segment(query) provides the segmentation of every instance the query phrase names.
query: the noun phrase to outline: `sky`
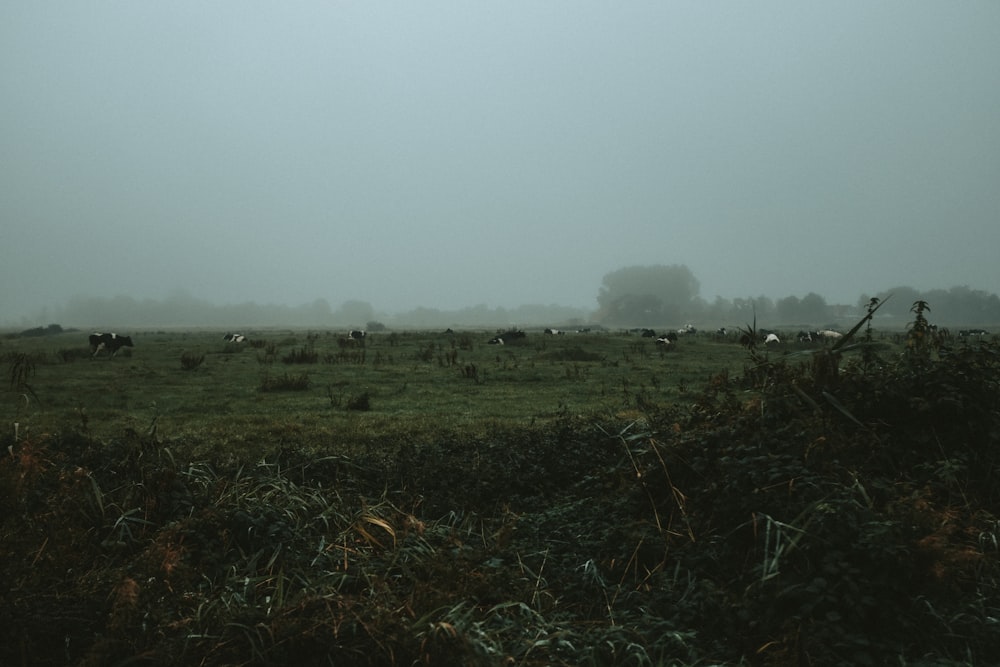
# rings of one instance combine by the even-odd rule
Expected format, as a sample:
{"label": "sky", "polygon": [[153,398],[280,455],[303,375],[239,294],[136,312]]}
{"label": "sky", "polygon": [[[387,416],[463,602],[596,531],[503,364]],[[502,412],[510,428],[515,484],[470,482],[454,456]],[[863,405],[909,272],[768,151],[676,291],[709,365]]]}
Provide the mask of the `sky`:
{"label": "sky", "polygon": [[324,2],[76,2],[37,0],[0,3],[0,322],[24,318],[79,296],[161,299],[182,291],[217,304],[367,301],[381,312],[548,303],[594,309],[604,275],[626,266],[683,264],[698,278],[702,299],[820,294],[830,303],[856,303],[859,297],[904,284],[921,290],[963,285],[1000,294],[1000,4],[994,0],[683,2],[668,1]]}

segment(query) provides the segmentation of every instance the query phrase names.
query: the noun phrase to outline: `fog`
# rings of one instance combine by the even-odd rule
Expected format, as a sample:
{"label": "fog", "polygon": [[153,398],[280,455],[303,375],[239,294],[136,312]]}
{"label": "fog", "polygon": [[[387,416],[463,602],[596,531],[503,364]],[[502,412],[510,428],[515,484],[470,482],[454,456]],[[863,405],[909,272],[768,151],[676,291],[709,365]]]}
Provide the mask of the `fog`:
{"label": "fog", "polygon": [[7,2],[0,11],[0,323],[32,323],[82,297],[169,299],[179,294],[213,304],[371,303],[376,312],[542,304],[594,310],[603,276],[626,265],[686,265],[699,282],[701,299],[819,294],[831,303],[848,303],[898,284],[924,290],[960,285],[1000,293],[1000,2],[913,2],[789,2],[297,2]]}

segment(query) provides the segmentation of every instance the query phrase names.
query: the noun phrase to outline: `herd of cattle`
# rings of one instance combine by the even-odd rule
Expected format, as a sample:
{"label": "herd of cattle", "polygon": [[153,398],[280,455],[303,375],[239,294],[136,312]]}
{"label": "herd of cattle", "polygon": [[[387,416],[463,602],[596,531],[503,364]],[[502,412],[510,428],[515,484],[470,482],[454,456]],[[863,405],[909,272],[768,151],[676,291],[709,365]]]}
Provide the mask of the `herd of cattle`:
{"label": "herd of cattle", "polygon": [[[111,332],[95,332],[89,336],[92,357],[96,357],[102,350],[106,350],[110,357],[114,357],[122,347],[134,347],[131,337]],[[649,328],[630,329],[626,333],[639,335],[644,338],[653,338],[658,346],[673,346],[681,337],[697,334],[698,330],[689,324],[679,329],[661,333]],[[834,342],[843,337],[842,333],[828,329],[813,331],[799,331],[795,338],[799,343]],[[526,333],[518,328],[498,333],[487,341],[490,345],[502,345],[526,338]],[[368,334],[363,330],[351,330],[338,341],[342,348],[352,344],[363,344]],[[746,346],[753,342],[745,331],[733,337],[723,326],[715,331],[714,338],[721,340],[733,339]],[[781,344],[781,339],[777,332],[765,329],[757,330],[761,342],[766,345]],[[989,334],[984,329],[962,329],[957,334],[962,338],[974,337],[981,338]],[[241,333],[226,333],[223,338],[225,342],[240,344],[248,341],[247,337]],[[544,335],[564,335],[567,331],[551,328],[545,328]],[[592,329],[576,329],[575,333],[590,333]],[[450,328],[446,333],[453,333]]]}

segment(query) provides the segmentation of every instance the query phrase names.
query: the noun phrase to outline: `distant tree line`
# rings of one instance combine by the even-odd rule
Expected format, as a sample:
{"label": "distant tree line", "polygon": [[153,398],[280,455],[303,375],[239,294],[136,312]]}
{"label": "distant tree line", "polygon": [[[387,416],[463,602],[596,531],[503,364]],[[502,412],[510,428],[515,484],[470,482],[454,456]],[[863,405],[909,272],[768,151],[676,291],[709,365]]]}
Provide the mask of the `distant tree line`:
{"label": "distant tree line", "polygon": [[444,310],[420,307],[398,314],[378,313],[370,303],[358,300],[348,300],[335,309],[323,298],[297,306],[249,302],[226,305],[217,305],[183,292],[178,292],[163,299],[136,299],[128,296],[102,297],[73,297],[64,307],[45,309],[44,320],[84,327],[112,328],[241,327],[302,327],[366,329],[379,328],[416,328],[540,326],[584,324],[590,322],[591,310],[555,305],[523,305],[515,308],[489,307],[483,304],[454,310]]}
{"label": "distant tree line", "polygon": [[[764,295],[730,299],[719,297],[709,303],[699,296],[699,283],[688,267],[681,265],[627,266],[605,275],[597,297],[598,310],[594,320],[609,326],[672,326],[693,323],[742,326],[755,320],[772,324],[832,325],[843,319],[863,316],[866,307],[873,295],[862,294],[855,304],[828,304],[823,296],[812,292],[800,297],[792,295],[775,300]],[[876,298],[889,301],[879,310],[878,319],[909,322],[911,306],[918,300],[926,301],[931,307],[930,320],[943,324],[987,324],[1000,322],[1000,299],[997,295],[963,286],[922,292],[909,287],[898,287],[875,294]]]}
{"label": "distant tree line", "polygon": [[296,306],[249,302],[218,306],[181,290],[161,300],[126,297],[74,297],[62,308],[44,309],[41,321],[57,321],[69,326],[106,328],[241,327],[289,327],[366,328],[372,322],[392,328],[503,327],[557,326],[566,328],[596,324],[612,327],[697,325],[704,326],[743,326],[755,320],[771,325],[831,326],[846,319],[862,317],[871,297],[885,302],[875,319],[900,327],[910,320],[910,307],[918,300],[930,305],[929,320],[942,326],[1000,324],[1000,299],[997,295],[963,286],[922,291],[904,285],[861,297],[855,304],[828,304],[821,294],[790,295],[776,299],[763,295],[729,299],[717,296],[710,303],[699,296],[700,284],[688,267],[681,265],[628,266],[604,275],[597,297],[597,311],[566,306],[529,304],[513,308],[491,307],[484,304],[450,310],[421,307],[395,314],[378,313],[369,302],[349,299],[334,309],[325,298]]}

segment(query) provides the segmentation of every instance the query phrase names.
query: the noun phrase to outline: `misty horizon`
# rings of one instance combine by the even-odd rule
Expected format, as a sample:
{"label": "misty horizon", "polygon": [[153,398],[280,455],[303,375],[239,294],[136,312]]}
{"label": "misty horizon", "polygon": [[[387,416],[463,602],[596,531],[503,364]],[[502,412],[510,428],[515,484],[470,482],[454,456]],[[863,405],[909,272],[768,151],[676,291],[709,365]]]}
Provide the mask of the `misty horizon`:
{"label": "misty horizon", "polygon": [[702,300],[820,294],[831,304],[855,304],[860,296],[902,284],[923,291],[966,285],[994,294],[1000,292],[1000,113],[1000,3],[850,2],[812,5],[783,0],[754,5],[640,2],[612,6],[595,2],[474,4],[343,3],[240,4],[224,2],[64,4],[5,3],[0,16],[0,325],[16,325],[63,308],[75,297],[164,301],[181,292],[216,305],[251,303],[297,307],[323,298],[333,310],[351,299],[371,304],[378,313],[552,304],[593,311],[603,275],[628,265],[685,264],[698,277]]}
{"label": "misty horizon", "polygon": [[[0,321],[0,331],[92,328],[100,330],[111,328],[138,330],[181,328],[243,330],[296,327],[343,328],[438,328],[451,327],[482,328],[581,327],[664,326],[696,323],[700,327],[745,327],[753,320],[772,325],[800,324],[804,326],[835,327],[854,322],[863,317],[873,296],[884,303],[874,322],[896,329],[911,320],[911,309],[917,300],[928,300],[930,321],[946,325],[995,324],[1000,322],[1000,296],[965,286],[919,291],[907,285],[860,295],[853,303],[836,304],[815,293],[774,298],[764,294],[728,300],[718,296],[711,302],[696,294],[676,310],[667,309],[658,315],[617,318],[596,303],[594,308],[581,308],[559,304],[521,304],[511,307],[476,304],[454,309],[439,309],[420,306],[391,313],[363,300],[347,300],[335,306],[322,297],[300,304],[273,304],[249,302],[226,304],[212,303],[179,289],[163,300],[117,295],[113,297],[75,296],[58,308],[40,310],[34,317],[13,321]],[[646,269],[658,267],[628,267],[622,270]]]}

